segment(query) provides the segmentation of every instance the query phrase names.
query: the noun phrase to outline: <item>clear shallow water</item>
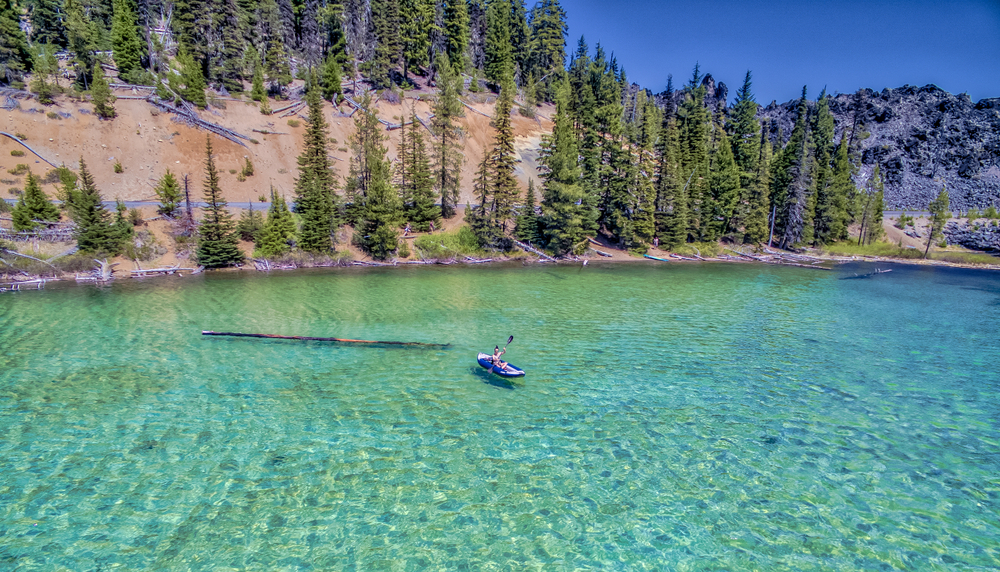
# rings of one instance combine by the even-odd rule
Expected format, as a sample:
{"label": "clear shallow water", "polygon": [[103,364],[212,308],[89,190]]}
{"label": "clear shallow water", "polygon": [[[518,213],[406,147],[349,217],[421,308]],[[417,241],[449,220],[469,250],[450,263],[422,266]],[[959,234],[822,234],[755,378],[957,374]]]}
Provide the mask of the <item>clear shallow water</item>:
{"label": "clear shallow water", "polygon": [[[838,280],[872,268],[850,267],[831,272],[746,265],[635,265],[573,267],[407,268],[262,275],[188,277],[115,284],[107,288],[55,285],[0,297],[0,570],[574,570],[994,570],[1000,568],[1000,336],[1000,274],[906,267],[866,280]],[[378,349],[311,343],[202,337],[201,329],[453,343],[451,349]],[[475,354],[503,341],[515,334],[506,357],[529,372],[522,382],[505,386],[475,367]]]}

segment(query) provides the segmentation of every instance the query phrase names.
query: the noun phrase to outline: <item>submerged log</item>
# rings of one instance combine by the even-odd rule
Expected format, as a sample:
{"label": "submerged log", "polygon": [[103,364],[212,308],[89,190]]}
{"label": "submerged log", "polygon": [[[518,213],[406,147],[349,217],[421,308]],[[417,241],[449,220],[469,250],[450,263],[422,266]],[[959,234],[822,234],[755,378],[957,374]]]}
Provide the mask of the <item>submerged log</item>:
{"label": "submerged log", "polygon": [[298,340],[303,341],[322,341],[342,343],[396,346],[439,347],[445,348],[450,346],[451,344],[393,341],[380,341],[338,338],[332,337],[286,336],[280,335],[248,333],[202,331],[202,335],[209,336],[246,337],[253,338],[276,339]]}

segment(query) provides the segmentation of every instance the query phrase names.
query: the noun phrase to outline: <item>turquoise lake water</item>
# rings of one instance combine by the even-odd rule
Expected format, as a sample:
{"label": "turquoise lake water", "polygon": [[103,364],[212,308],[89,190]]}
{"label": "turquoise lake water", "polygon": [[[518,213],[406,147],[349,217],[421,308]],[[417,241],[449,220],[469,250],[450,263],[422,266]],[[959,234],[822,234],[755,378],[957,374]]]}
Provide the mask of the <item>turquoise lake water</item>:
{"label": "turquoise lake water", "polygon": [[[769,570],[1000,570],[1000,273],[902,266],[868,279],[842,279],[874,268],[848,265],[832,272],[758,265],[597,264],[589,266],[436,267],[227,274],[118,282],[105,288],[52,283],[43,290],[0,294],[0,570]],[[371,348],[311,342],[202,337],[202,330],[452,343],[445,349]],[[506,358],[529,373],[510,385],[476,367],[475,354],[502,343],[513,334]]]}

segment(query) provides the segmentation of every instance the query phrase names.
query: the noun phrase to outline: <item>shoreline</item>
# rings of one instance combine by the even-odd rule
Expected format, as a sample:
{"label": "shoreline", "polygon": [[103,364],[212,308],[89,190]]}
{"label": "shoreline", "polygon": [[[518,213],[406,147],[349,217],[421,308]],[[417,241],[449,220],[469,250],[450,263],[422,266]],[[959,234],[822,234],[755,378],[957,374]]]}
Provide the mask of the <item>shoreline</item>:
{"label": "shoreline", "polygon": [[[668,258],[672,253],[658,251],[666,256],[653,258],[632,256],[620,251],[615,252],[628,256],[602,257],[580,256],[551,260],[547,260],[534,256],[501,256],[488,259],[476,259],[460,260],[454,259],[427,261],[398,260],[385,263],[365,260],[348,261],[333,259],[329,263],[275,266],[264,270],[253,260],[242,266],[210,270],[211,273],[228,274],[249,272],[266,274],[301,270],[435,266],[512,266],[519,261],[523,265],[586,266],[592,262],[600,266],[613,266],[623,264],[648,264],[652,265],[673,264],[748,264],[791,267],[830,271],[841,265],[853,263],[879,263],[995,271],[1000,271],[1000,260],[995,264],[970,264],[928,259],[906,259],[871,256],[855,256],[801,255],[775,251],[778,255],[799,256],[815,261],[812,265],[778,260],[763,260],[732,256],[694,259],[689,257]],[[56,276],[44,275],[0,274],[0,293],[43,288],[48,282],[75,282],[79,284],[105,285],[115,281],[146,280],[157,277],[174,275],[183,277],[207,272],[199,267],[169,267],[156,269],[130,270],[119,269],[108,279],[102,279],[90,273],[66,273]]]}

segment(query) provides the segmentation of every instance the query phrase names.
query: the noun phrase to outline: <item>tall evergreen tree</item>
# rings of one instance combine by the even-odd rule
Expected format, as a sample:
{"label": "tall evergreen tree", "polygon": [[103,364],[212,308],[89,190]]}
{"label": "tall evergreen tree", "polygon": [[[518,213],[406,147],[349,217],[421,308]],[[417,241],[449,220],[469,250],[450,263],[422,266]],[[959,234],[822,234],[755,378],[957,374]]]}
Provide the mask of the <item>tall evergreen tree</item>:
{"label": "tall evergreen tree", "polygon": [[815,174],[812,181],[815,206],[813,220],[813,243],[822,244],[837,240],[844,222],[844,206],[835,193],[836,189],[833,185],[833,161],[835,150],[833,138],[835,127],[834,118],[829,108],[829,98],[824,90],[818,99],[811,132],[814,146],[814,164]]}
{"label": "tall evergreen tree", "polygon": [[116,100],[105,77],[101,66],[98,62],[94,68],[91,90],[91,96],[95,115],[102,119],[113,119],[117,114],[113,104]]}
{"label": "tall evergreen tree", "polygon": [[778,206],[776,232],[780,237],[779,247],[788,249],[801,242],[805,236],[804,231],[809,215],[807,211],[812,174],[812,160],[806,89],[805,86],[799,102],[796,120],[789,140],[782,152],[773,181],[775,188],[773,199]]}
{"label": "tall evergreen tree", "polygon": [[706,237],[710,240],[718,240],[723,234],[734,231],[741,222],[737,210],[739,205],[740,185],[740,172],[733,155],[729,140],[721,124],[717,123],[715,131],[716,142],[711,161],[710,181],[712,198],[711,202],[713,210],[712,214],[706,221],[707,232]]}
{"label": "tall evergreen tree", "polygon": [[657,173],[657,235],[661,244],[667,248],[674,248],[686,242],[688,234],[687,180],[682,175],[679,160],[679,135],[676,117],[669,113],[664,116],[664,122],[659,147],[659,161]]}
{"label": "tall evergreen tree", "polygon": [[539,219],[536,209],[536,197],[534,180],[530,178],[524,202],[520,207],[518,211],[515,223],[514,235],[518,240],[529,243],[539,244],[541,237],[539,230]]}
{"label": "tall evergreen tree", "polygon": [[859,245],[871,244],[880,238],[883,230],[882,223],[884,204],[884,185],[879,166],[876,162],[873,172],[866,185],[864,194],[859,198],[860,206],[860,216]]}
{"label": "tall evergreen tree", "polygon": [[734,160],[739,171],[740,178],[734,231],[742,224],[745,228],[749,224],[750,214],[756,206],[752,201],[759,201],[761,196],[755,187],[758,179],[761,137],[760,125],[756,117],[758,106],[751,91],[752,81],[751,71],[747,70],[743,85],[738,92],[731,116],[732,139],[731,144]]}
{"label": "tall evergreen tree", "polygon": [[205,174],[203,195],[206,205],[203,218],[198,229],[198,242],[196,253],[198,263],[207,268],[217,268],[238,265],[244,261],[244,256],[238,245],[238,235],[231,215],[226,209],[227,203],[222,197],[222,191],[219,185],[219,178],[212,153],[211,136],[206,135],[206,149]]}
{"label": "tall evergreen tree", "polygon": [[584,241],[587,233],[595,231],[589,223],[596,217],[588,216],[582,179],[576,135],[573,130],[571,111],[571,87],[566,83],[560,83],[556,94],[556,111],[552,133],[544,137],[540,162],[543,182],[541,209],[542,215],[543,239],[548,248],[559,254],[571,253],[577,244]]}
{"label": "tall evergreen tree", "polygon": [[408,145],[400,150],[401,155],[405,155],[409,166],[409,176],[406,189],[401,189],[408,198],[405,205],[407,219],[413,223],[416,230],[428,231],[433,223],[439,226],[441,210],[436,206],[436,195],[434,191],[434,182],[423,136],[419,130],[415,112],[412,112],[411,117]]}
{"label": "tall evergreen tree", "polygon": [[313,75],[307,93],[307,100],[309,107],[307,126],[304,136],[303,152],[298,158],[299,176],[296,182],[296,210],[302,217],[302,226],[298,247],[309,252],[324,253],[331,251],[334,246],[334,233],[336,226],[336,214],[338,210],[337,197],[334,191],[335,181],[327,149],[328,128],[323,115],[322,100],[320,94],[321,89],[315,75]]}
{"label": "tall evergreen tree", "polygon": [[73,55],[73,62],[77,76],[77,85],[83,90],[89,90],[92,70],[95,64],[94,52],[98,49],[99,32],[89,19],[81,0],[65,0],[64,8],[66,16],[66,25],[67,47]]}
{"label": "tall evergreen tree", "polygon": [[401,61],[403,51],[400,30],[399,5],[398,0],[370,0],[371,16],[369,22],[370,33],[375,42],[373,56],[363,65],[371,82],[378,87],[387,87],[391,85],[391,69]]}
{"label": "tall evergreen tree", "polygon": [[271,203],[266,221],[255,245],[255,256],[266,258],[276,258],[288,253],[294,241],[296,233],[295,223],[283,197],[276,194],[272,186],[271,193]]}
{"label": "tall evergreen tree", "polygon": [[41,187],[39,178],[29,172],[28,174],[25,188],[12,212],[14,230],[19,232],[33,230],[40,225],[36,221],[58,221],[60,217],[59,209],[48,199]]}
{"label": "tall evergreen tree", "polygon": [[468,5],[465,0],[444,0],[444,26],[447,39],[446,52],[450,62],[454,67],[456,76],[460,76],[461,72],[465,71],[469,64],[469,49],[470,37]]}
{"label": "tall evergreen tree", "polygon": [[943,236],[942,232],[950,215],[948,211],[949,207],[949,197],[946,188],[943,187],[939,194],[929,205],[928,210],[930,216],[927,241],[924,258],[928,258],[930,245],[936,240]]}
{"label": "tall evergreen tree", "polygon": [[824,218],[825,223],[828,227],[828,235],[824,238],[830,241],[848,240],[848,226],[852,221],[852,203],[856,200],[857,190],[853,182],[853,177],[856,170],[850,161],[849,140],[847,133],[843,133],[835,155],[831,175],[831,180],[828,190],[831,217]]}
{"label": "tall evergreen tree", "polygon": [[343,93],[342,83],[341,68],[338,54],[332,52],[327,55],[322,68],[322,74],[320,81],[322,88],[322,94],[324,99],[336,103],[338,102],[336,98]]}
{"label": "tall evergreen tree", "polygon": [[457,121],[462,113],[462,106],[458,97],[461,78],[453,73],[448,54],[438,54],[436,62],[438,73],[437,83],[439,91],[433,106],[434,115],[431,125],[438,140],[434,145],[434,160],[433,171],[434,185],[441,200],[441,214],[444,219],[454,217],[460,190],[460,172],[464,159],[460,145],[462,130]]}
{"label": "tall evergreen tree", "polygon": [[19,12],[13,0],[0,0],[0,80],[7,84],[21,79],[24,74],[31,71],[33,62],[26,35],[19,26]]}
{"label": "tall evergreen tree", "polygon": [[[58,0],[34,0],[29,3],[29,17],[31,25],[31,37],[27,39],[34,45],[51,45],[66,48],[66,39],[64,22],[65,14],[62,8],[62,2]],[[1,32],[0,37],[4,36]]]}
{"label": "tall evergreen tree", "polygon": [[678,109],[679,153],[680,175],[685,180],[683,192],[686,196],[688,220],[688,234],[698,240],[703,240],[707,237],[709,219],[714,214],[709,204],[711,200],[709,169],[709,130],[711,126],[711,116],[704,104],[705,88],[702,84],[698,66],[696,65],[691,79],[685,91],[684,101]]}
{"label": "tall evergreen tree", "polygon": [[179,184],[173,173],[168,168],[155,188],[155,192],[160,202],[160,206],[156,212],[167,217],[172,218],[176,215],[182,196]]}
{"label": "tall evergreen tree", "polygon": [[554,101],[557,77],[564,68],[566,57],[566,41],[565,37],[567,30],[566,14],[557,0],[542,0],[531,10],[531,33],[528,48],[528,73],[539,80],[539,85],[535,87],[539,92],[539,97],[546,101]]}
{"label": "tall evergreen tree", "polygon": [[80,162],[79,181],[77,188],[70,194],[69,209],[71,216],[76,224],[75,234],[79,250],[86,253],[103,253],[111,255],[117,254],[121,250],[121,245],[112,229],[110,222],[110,216],[103,204],[100,194],[90,173],[84,161],[81,156]]}
{"label": "tall evergreen tree", "polygon": [[480,237],[482,245],[494,248],[506,248],[503,238],[512,227],[512,221],[514,213],[514,206],[518,199],[520,190],[514,175],[514,170],[518,160],[515,153],[512,121],[511,114],[515,89],[513,79],[509,72],[501,80],[501,92],[494,110],[493,125],[495,133],[493,146],[487,158],[491,167],[490,189],[492,200],[487,212],[489,219],[488,225],[492,227],[491,232]]}
{"label": "tall evergreen tree", "polygon": [[514,69],[514,59],[511,43],[511,13],[512,9],[510,0],[491,0],[487,6],[486,19],[485,56],[484,73],[487,81],[499,87],[505,75],[513,77]]}
{"label": "tall evergreen tree", "polygon": [[437,24],[435,16],[434,0],[400,0],[400,25],[401,47],[404,81],[409,81],[408,74],[411,67],[421,68],[428,65],[431,52],[431,40],[433,35],[437,33]]}
{"label": "tall evergreen tree", "polygon": [[759,158],[754,179],[750,187],[748,200],[749,208],[745,224],[744,242],[751,244],[761,243],[768,239],[769,231],[768,224],[771,212],[770,195],[770,168],[772,156],[772,150],[766,127],[760,131]]}
{"label": "tall evergreen tree", "polygon": [[113,16],[111,32],[111,41],[114,60],[118,68],[119,76],[123,78],[131,77],[132,73],[141,69],[141,59],[143,55],[143,45],[137,27],[136,15],[131,0],[113,0]]}

